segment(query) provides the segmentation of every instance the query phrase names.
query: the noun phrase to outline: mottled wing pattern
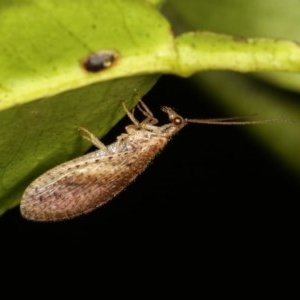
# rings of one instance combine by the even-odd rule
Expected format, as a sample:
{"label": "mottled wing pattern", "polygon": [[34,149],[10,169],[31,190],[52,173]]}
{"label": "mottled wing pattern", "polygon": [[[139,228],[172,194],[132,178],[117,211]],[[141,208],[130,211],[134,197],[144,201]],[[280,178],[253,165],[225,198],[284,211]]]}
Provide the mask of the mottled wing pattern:
{"label": "mottled wing pattern", "polygon": [[86,158],[81,160],[75,159],[74,164],[66,163],[49,171],[32,183],[25,192],[21,204],[21,211],[23,216],[28,219],[43,221],[51,221],[67,219],[90,211],[102,205],[111,199],[120,192],[141,173],[160,150],[162,149],[166,142],[163,138],[160,143],[153,143],[130,151],[126,151],[100,157],[96,157],[96,155],[85,155]]}

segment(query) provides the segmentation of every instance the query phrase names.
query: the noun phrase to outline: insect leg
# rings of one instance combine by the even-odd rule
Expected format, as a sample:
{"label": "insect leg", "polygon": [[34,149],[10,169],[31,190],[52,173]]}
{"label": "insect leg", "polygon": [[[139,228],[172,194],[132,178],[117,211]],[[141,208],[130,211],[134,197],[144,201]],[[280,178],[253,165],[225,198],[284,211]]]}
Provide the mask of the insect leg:
{"label": "insect leg", "polygon": [[142,121],[143,124],[147,124],[149,123],[153,125],[157,124],[158,122],[158,121],[154,116],[150,109],[147,106],[142,100],[140,100],[137,107],[139,107],[138,108],[146,118],[146,119]]}
{"label": "insect leg", "polygon": [[81,134],[83,138],[89,141],[95,146],[100,149],[106,149],[107,147],[93,134],[86,129],[82,127],[79,127],[78,130],[81,131]]}

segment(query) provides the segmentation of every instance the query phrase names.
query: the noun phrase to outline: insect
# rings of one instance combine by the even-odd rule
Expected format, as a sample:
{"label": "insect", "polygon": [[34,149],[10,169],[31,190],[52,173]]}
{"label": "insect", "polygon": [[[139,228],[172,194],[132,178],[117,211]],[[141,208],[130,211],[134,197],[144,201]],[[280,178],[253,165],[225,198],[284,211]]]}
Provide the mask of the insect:
{"label": "insect", "polygon": [[136,119],[133,112],[129,111],[123,103],[123,107],[133,124],[126,127],[126,133],[121,134],[114,143],[106,146],[95,136],[84,128],[80,128],[84,138],[92,142],[98,150],[57,166],[43,174],[30,184],[24,193],[20,203],[21,214],[27,219],[38,221],[57,221],[72,218],[89,212],[106,203],[118,194],[142,172],[159,152],[163,149],[170,139],[188,123],[231,125],[261,124],[269,121],[239,121],[235,118],[219,119],[190,119],[181,117],[170,107],[162,107],[162,111],[167,114],[170,122],[161,126],[156,125],[158,121],[146,105],[141,100],[137,108],[144,114],[145,118],[141,123]]}

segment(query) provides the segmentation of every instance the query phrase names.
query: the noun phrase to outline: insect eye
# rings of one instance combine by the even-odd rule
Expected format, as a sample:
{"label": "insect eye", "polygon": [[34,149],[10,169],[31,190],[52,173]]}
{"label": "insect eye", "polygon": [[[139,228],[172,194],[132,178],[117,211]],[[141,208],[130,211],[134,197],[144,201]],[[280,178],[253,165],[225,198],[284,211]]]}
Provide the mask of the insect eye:
{"label": "insect eye", "polygon": [[173,122],[173,124],[177,125],[181,125],[183,121],[182,118],[179,117],[175,117],[172,122]]}

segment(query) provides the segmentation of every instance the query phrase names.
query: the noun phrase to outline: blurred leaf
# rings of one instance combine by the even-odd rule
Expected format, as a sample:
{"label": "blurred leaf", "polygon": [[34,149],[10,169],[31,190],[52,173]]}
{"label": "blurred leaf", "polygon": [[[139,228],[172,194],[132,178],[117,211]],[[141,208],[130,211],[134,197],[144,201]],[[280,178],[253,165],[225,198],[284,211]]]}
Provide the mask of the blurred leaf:
{"label": "blurred leaf", "polygon": [[205,90],[213,97],[216,103],[231,115],[247,115],[256,114],[256,119],[278,119],[278,122],[272,123],[265,125],[246,126],[245,129],[260,139],[271,156],[276,156],[280,158],[290,170],[292,170],[300,177],[300,161],[299,157],[300,141],[300,112],[298,100],[298,96],[294,94],[288,94],[282,91],[281,92],[254,79],[247,76],[231,72],[205,72],[195,75],[193,78],[201,90]]}
{"label": "blurred leaf", "polygon": [[[177,31],[184,32],[190,30],[206,30],[238,36],[259,37],[264,37],[278,39],[285,39],[293,41],[300,41],[300,31],[297,25],[300,18],[300,3],[296,0],[279,1],[269,0],[254,0],[250,1],[244,0],[212,0],[208,1],[204,0],[188,0],[184,1],[178,0],[169,0],[168,5],[165,9],[172,20],[173,24]],[[300,75],[275,72],[270,73],[259,73],[260,77],[268,81],[289,89],[300,91]],[[289,57],[292,61],[295,57],[290,53]],[[272,50],[269,54],[275,54]],[[277,63],[275,58],[274,63]]]}

